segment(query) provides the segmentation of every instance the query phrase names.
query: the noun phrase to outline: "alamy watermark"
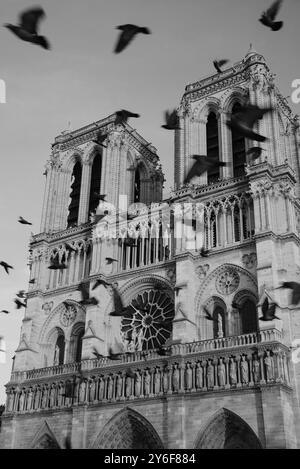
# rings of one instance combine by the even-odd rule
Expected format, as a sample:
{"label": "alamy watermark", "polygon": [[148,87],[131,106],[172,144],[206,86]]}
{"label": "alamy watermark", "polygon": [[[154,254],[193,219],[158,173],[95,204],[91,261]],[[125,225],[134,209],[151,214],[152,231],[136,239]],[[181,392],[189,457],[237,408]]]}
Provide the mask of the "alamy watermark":
{"label": "alamy watermark", "polygon": [[296,79],[292,82],[292,88],[295,88],[291,95],[291,99],[294,104],[299,104],[300,102],[300,78]]}

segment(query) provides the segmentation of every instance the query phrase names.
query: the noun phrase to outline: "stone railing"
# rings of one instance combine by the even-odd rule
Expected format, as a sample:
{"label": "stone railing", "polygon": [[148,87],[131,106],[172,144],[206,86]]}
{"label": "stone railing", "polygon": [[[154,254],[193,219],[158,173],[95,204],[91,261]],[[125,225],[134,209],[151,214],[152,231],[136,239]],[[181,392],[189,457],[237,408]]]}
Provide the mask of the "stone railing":
{"label": "stone railing", "polygon": [[[85,361],[75,364],[71,364],[67,374],[54,377],[43,374],[43,379],[36,374],[34,381],[28,374],[28,379],[18,383],[11,381],[7,387],[7,400],[5,413],[26,412],[67,407],[72,405],[87,404],[102,402],[114,402],[188,393],[222,391],[230,389],[247,389],[263,385],[280,384],[290,385],[289,365],[290,353],[285,346],[277,342],[267,343],[246,344],[224,349],[219,348],[213,351],[192,351],[184,356],[179,354],[160,358],[155,352],[148,356],[144,356],[143,361],[129,362],[125,355],[117,362],[113,362],[106,359]],[[52,372],[56,367],[51,367]]]}
{"label": "stone railing", "polygon": [[[212,339],[188,343],[177,344],[170,346],[170,356],[183,355],[205,352],[224,349],[231,349],[236,347],[256,345],[262,343],[274,343],[282,341],[282,333],[278,330],[274,328],[253,333],[249,333],[243,335]],[[91,359],[83,360],[79,363],[72,363],[24,371],[20,371],[12,372],[10,382],[15,383],[66,374],[75,373],[81,370],[91,370],[95,368],[100,368],[110,366],[113,362],[106,357],[99,359]],[[129,354],[122,354],[118,363],[130,363],[145,361],[145,353],[137,351]],[[154,350],[150,350],[147,354],[147,360],[154,360],[160,358],[159,354]]]}

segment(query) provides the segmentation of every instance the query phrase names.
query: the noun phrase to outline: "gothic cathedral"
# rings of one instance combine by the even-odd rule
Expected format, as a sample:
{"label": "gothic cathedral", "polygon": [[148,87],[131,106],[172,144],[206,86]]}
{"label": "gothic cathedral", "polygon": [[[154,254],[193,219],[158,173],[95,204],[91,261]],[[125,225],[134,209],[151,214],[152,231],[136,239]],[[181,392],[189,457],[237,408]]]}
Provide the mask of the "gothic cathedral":
{"label": "gothic cathedral", "polygon": [[[300,206],[300,142],[299,123],[274,83],[274,78],[263,56],[251,49],[243,59],[225,71],[188,85],[177,110],[181,128],[175,131],[175,188],[165,201],[162,195],[164,178],[157,151],[128,124],[115,125],[115,114],[75,131],[64,132],[55,139],[46,169],[46,183],[40,233],[32,237],[30,244],[31,273],[25,315],[10,380],[6,387],[7,399],[0,436],[0,448],[63,448],[67,437],[74,448],[150,449],[167,448],[300,448],[300,367],[295,344],[300,337],[299,308],[291,308],[288,290],[276,289],[284,280],[299,280]],[[247,151],[253,144],[225,125],[229,115],[237,112],[245,99],[262,107],[275,107],[275,112],[266,114],[256,127],[268,140],[262,144],[262,156],[253,162],[248,161]],[[214,156],[227,165],[209,171],[187,184],[184,179],[191,166],[193,154]],[[260,320],[264,298],[277,304],[275,320],[265,322]],[[112,315],[117,290],[127,311],[122,317]],[[94,143],[99,130],[107,136],[104,146]],[[52,264],[66,268],[49,269]]]}

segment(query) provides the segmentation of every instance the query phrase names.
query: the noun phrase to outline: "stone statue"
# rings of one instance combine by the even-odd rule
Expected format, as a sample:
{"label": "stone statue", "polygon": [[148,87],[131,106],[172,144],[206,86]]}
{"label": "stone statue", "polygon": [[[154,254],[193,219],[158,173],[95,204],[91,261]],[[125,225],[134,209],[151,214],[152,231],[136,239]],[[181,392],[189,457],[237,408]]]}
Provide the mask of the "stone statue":
{"label": "stone statue", "polygon": [[120,373],[117,378],[116,393],[116,398],[119,399],[122,397],[122,377]]}
{"label": "stone statue", "polygon": [[132,392],[132,381],[130,376],[127,376],[126,378],[125,395],[126,397],[130,397]]}
{"label": "stone statue", "polygon": [[95,379],[92,379],[90,383],[90,389],[89,398],[90,402],[94,402],[95,401],[95,397],[96,385]]}
{"label": "stone statue", "polygon": [[166,393],[168,392],[169,384],[169,376],[168,367],[165,367],[163,374],[163,392]]}
{"label": "stone statue", "polygon": [[42,396],[42,401],[41,405],[42,409],[46,408],[48,403],[48,387],[46,384],[43,389]]}
{"label": "stone statue", "polygon": [[201,365],[202,364],[198,362],[196,368],[196,387],[197,389],[202,388],[203,384],[203,370]]}
{"label": "stone statue", "polygon": [[151,378],[148,370],[146,370],[144,377],[144,393],[147,397],[150,393],[150,388]]}
{"label": "stone statue", "polygon": [[178,367],[177,363],[176,365],[175,363],[174,367],[172,379],[173,391],[177,392],[179,389],[179,381],[180,375]]}
{"label": "stone statue", "polygon": [[99,380],[99,387],[98,396],[99,400],[103,400],[104,398],[105,382],[103,377],[101,376]]}
{"label": "stone statue", "polygon": [[62,406],[62,398],[63,398],[62,394],[63,388],[61,383],[59,383],[57,393],[57,406],[60,407]]}
{"label": "stone statue", "polygon": [[270,350],[266,352],[266,358],[265,356],[264,361],[266,369],[266,377],[267,381],[273,380],[274,378],[274,363],[273,358],[270,354]]}
{"label": "stone statue", "polygon": [[55,366],[59,365],[59,352],[60,350],[57,344],[55,347],[54,356],[53,365]]}
{"label": "stone statue", "polygon": [[237,366],[235,361],[234,358],[230,358],[229,372],[230,380],[231,385],[236,385],[237,383]]}
{"label": "stone statue", "polygon": [[213,388],[214,386],[214,366],[213,366],[211,361],[209,361],[207,368],[207,387],[209,388]]}
{"label": "stone statue", "polygon": [[85,397],[86,385],[85,380],[83,380],[80,382],[79,389],[79,402],[82,403],[85,401]]}
{"label": "stone statue", "polygon": [[19,396],[19,408],[18,410],[22,412],[24,409],[24,407],[25,393],[22,389],[21,392]]}
{"label": "stone statue", "polygon": [[50,400],[49,398],[50,403],[50,407],[54,407],[55,403],[55,400],[56,388],[55,384],[52,384],[50,390]]}
{"label": "stone statue", "polygon": [[190,366],[190,363],[187,363],[186,367],[185,376],[185,385],[187,390],[191,390],[192,388],[192,370]]}
{"label": "stone statue", "polygon": [[7,401],[7,410],[8,412],[12,412],[13,411],[14,397],[14,391],[15,390],[11,389],[8,394]]}
{"label": "stone statue", "polygon": [[107,393],[107,399],[110,400],[113,398],[113,380],[112,376],[109,376],[108,380]]}
{"label": "stone statue", "polygon": [[27,395],[26,410],[30,411],[31,409],[32,404],[32,400],[33,394],[31,386],[28,391]]}
{"label": "stone statue", "polygon": [[222,358],[220,358],[219,363],[217,367],[218,378],[219,386],[224,387],[226,383],[226,371],[224,363]]}
{"label": "stone statue", "polygon": [[246,357],[243,355],[241,359],[241,380],[242,384],[248,384],[249,382],[249,375],[248,362],[246,361]]}
{"label": "stone statue", "polygon": [[160,393],[161,383],[161,378],[160,371],[157,369],[156,369],[154,377],[154,392],[155,394],[159,394]]}
{"label": "stone statue", "polygon": [[141,392],[141,376],[139,372],[138,371],[134,372],[136,373],[135,382],[135,396],[138,397],[140,396]]}
{"label": "stone statue", "polygon": [[257,383],[260,379],[260,363],[256,356],[255,356],[252,363],[252,369],[254,382]]}
{"label": "stone statue", "polygon": [[223,338],[223,321],[222,316],[219,312],[218,317],[218,338]]}
{"label": "stone statue", "polygon": [[136,351],[142,351],[143,347],[143,343],[144,335],[143,328],[141,327],[139,332],[136,337]]}

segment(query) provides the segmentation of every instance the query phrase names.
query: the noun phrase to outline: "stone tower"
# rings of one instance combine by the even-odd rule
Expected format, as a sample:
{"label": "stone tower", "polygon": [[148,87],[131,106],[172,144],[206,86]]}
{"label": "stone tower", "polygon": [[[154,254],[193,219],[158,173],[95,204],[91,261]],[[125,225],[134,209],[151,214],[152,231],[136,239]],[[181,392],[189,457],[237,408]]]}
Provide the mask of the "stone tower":
{"label": "stone tower", "polygon": [[[300,338],[299,308],[291,309],[288,290],[276,289],[281,281],[297,279],[299,268],[299,136],[298,121],[277,89],[265,59],[251,49],[243,60],[224,71],[187,86],[178,110],[181,130],[175,132],[175,188],[168,200],[162,201],[163,176],[156,150],[128,125],[115,127],[114,116],[56,138],[48,164],[41,233],[33,237],[30,247],[31,275],[27,306],[11,378],[7,386],[7,402],[0,435],[1,446],[7,448],[35,448],[64,447],[65,437],[70,437],[74,448],[299,448],[299,370],[295,340]],[[225,125],[229,115],[236,112],[245,99],[260,106],[276,108],[259,122],[258,131],[268,138],[261,158],[253,163],[247,161],[246,151],[252,144]],[[184,183],[193,153],[217,157],[228,164],[219,170],[212,170],[188,184]],[[262,303],[266,297],[278,304],[275,321],[260,321]],[[128,312],[122,317],[112,317],[115,290],[119,292]],[[89,294],[98,301],[83,304],[78,286],[82,281],[89,289]],[[92,142],[100,128],[107,137],[104,149]],[[56,259],[68,266],[63,270],[48,270],[49,263]],[[107,358],[109,347],[121,354],[114,360]],[[107,195],[106,202],[98,202],[96,192]],[[104,279],[109,285],[95,287],[97,279]],[[167,355],[161,349],[169,338]],[[203,247],[209,252],[203,257]]]}

